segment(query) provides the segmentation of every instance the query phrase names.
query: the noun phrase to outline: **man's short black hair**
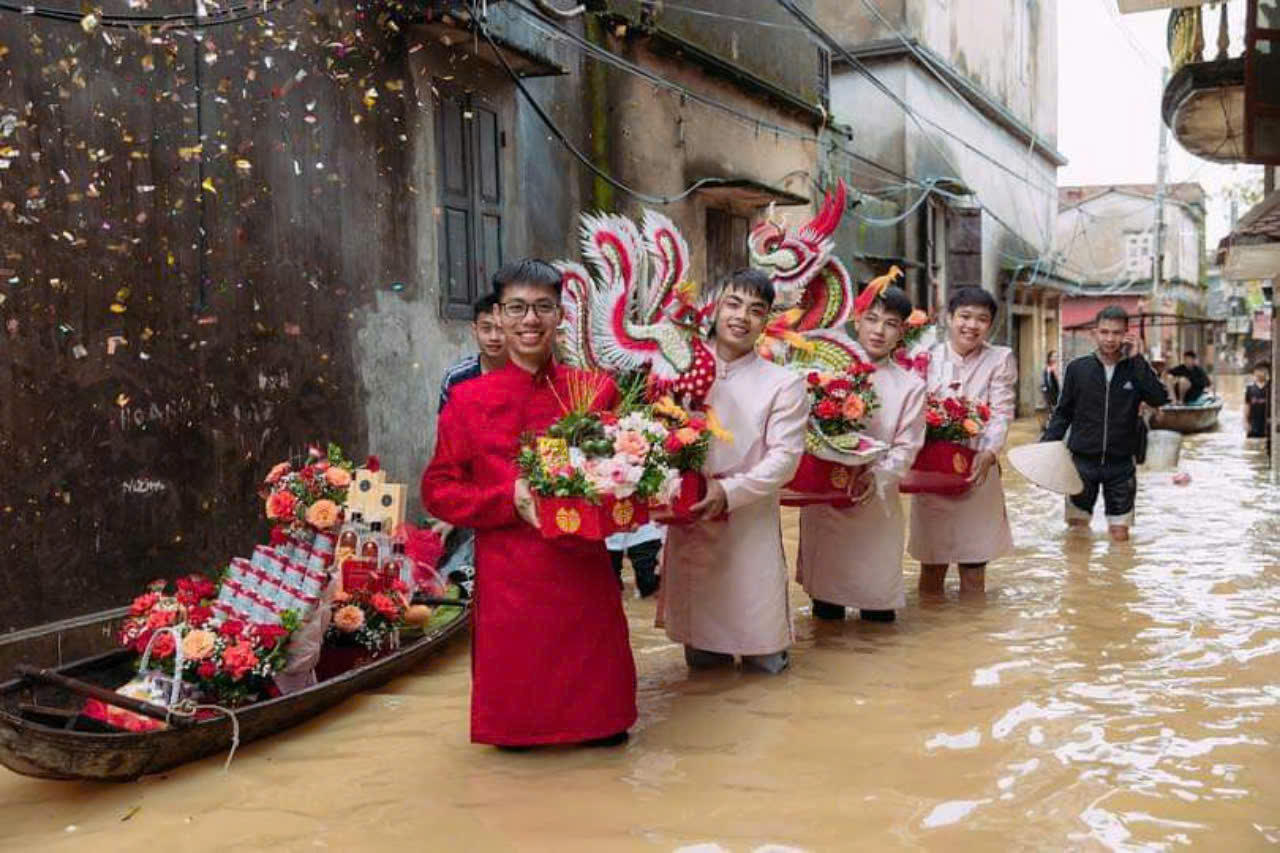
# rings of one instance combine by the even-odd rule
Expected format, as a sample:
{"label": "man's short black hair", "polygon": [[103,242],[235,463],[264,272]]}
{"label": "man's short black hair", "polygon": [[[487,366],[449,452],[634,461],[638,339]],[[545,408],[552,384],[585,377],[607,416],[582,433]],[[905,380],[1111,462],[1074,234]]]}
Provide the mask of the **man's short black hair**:
{"label": "man's short black hair", "polygon": [[504,265],[492,277],[492,291],[496,301],[501,302],[506,287],[517,284],[544,288],[554,291],[556,298],[560,299],[562,279],[561,273],[548,262],[535,258],[525,258]]}
{"label": "man's short black hair", "polygon": [[1183,354],[1183,358],[1191,358],[1195,359],[1198,358],[1196,351],[1192,350],[1186,350]]}
{"label": "man's short black hair", "polygon": [[1095,325],[1099,325],[1104,321],[1119,321],[1127,327],[1129,323],[1129,314],[1123,307],[1116,305],[1108,305],[1100,310],[1097,314],[1095,320]]}
{"label": "man's short black hair", "polygon": [[1254,366],[1253,370],[1258,370],[1260,369],[1270,373],[1271,367],[1270,361],[1264,360],[1257,362]]}
{"label": "man's short black hair", "polygon": [[764,301],[771,308],[776,300],[776,289],[770,276],[762,270],[750,267],[738,269],[731,273],[721,288],[719,296],[733,290]]}
{"label": "man's short black hair", "polygon": [[889,286],[884,289],[872,302],[870,307],[878,307],[884,310],[897,315],[904,321],[910,317],[914,309],[910,298],[904,290],[895,286]]}
{"label": "man's short black hair", "polygon": [[473,304],[473,322],[477,321],[482,317],[486,315],[491,314],[496,310],[499,300],[496,293],[491,293],[481,297]]}
{"label": "man's short black hair", "polygon": [[953,313],[962,307],[974,307],[986,309],[993,321],[996,317],[998,312],[998,304],[993,296],[980,286],[964,286],[956,289],[950,296],[948,300],[948,313]]}

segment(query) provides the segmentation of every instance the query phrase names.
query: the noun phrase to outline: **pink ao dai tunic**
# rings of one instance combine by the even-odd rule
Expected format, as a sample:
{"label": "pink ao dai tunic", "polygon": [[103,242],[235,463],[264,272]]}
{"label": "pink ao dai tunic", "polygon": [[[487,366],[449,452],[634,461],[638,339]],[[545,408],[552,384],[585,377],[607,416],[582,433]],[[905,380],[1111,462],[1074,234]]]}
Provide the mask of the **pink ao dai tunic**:
{"label": "pink ao dai tunic", "polygon": [[[983,481],[958,497],[918,494],[912,496],[909,549],[911,556],[925,564],[985,563],[1009,553],[1013,546],[998,465],[992,469]],[[1017,369],[1016,359],[1010,348],[986,343],[964,357],[958,355],[947,341],[930,348],[931,361],[928,381],[930,392],[946,396],[958,393],[975,402],[987,403],[991,410],[991,419],[982,434],[971,445],[974,449],[999,454],[1006,445],[1010,424],[1015,416]]]}
{"label": "pink ao dai tunic", "polygon": [[[878,361],[872,378],[880,403],[869,424],[867,434],[891,445],[887,454],[871,466],[877,484],[868,501],[849,509],[814,504],[801,510],[798,580],[811,598],[861,609],[890,610],[906,606],[902,568],[905,534],[905,519],[897,484],[913,462],[924,440],[925,382],[919,377],[888,358]],[[863,359],[870,360],[859,344],[849,341]]]}
{"label": "pink ao dai tunic", "polygon": [[713,440],[703,473],[721,483],[728,497],[728,519],[668,528],[657,621],[673,641],[707,651],[743,655],[768,655],[787,648],[793,641],[786,566],[781,537],[779,491],[793,476],[803,452],[809,405],[803,379],[795,372],[763,360],[753,352],[729,363],[717,359],[717,377],[706,402],[733,437],[731,442]]}

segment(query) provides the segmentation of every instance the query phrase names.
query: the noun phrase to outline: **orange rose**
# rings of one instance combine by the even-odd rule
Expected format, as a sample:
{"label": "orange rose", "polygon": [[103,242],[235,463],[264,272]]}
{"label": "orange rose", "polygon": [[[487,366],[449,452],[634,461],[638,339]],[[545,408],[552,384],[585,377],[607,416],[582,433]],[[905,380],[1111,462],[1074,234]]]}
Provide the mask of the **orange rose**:
{"label": "orange rose", "polygon": [[962,427],[969,435],[974,436],[978,435],[981,430],[981,428],[977,422],[970,418],[966,418],[962,423]]}
{"label": "orange rose", "polygon": [[270,494],[266,501],[266,515],[268,519],[293,519],[296,502],[296,497],[290,492],[283,490]]}
{"label": "orange rose", "polygon": [[321,499],[310,506],[305,514],[307,523],[321,530],[328,529],[337,523],[340,512],[339,507],[333,501],[326,499]]}
{"label": "orange rose", "polygon": [[928,321],[928,315],[922,309],[914,309],[906,322],[907,325],[913,327],[924,326]]}
{"label": "orange rose", "polygon": [[183,638],[182,647],[184,657],[189,660],[203,660],[209,657],[214,651],[215,636],[212,632],[205,630],[195,630],[190,632]]}
{"label": "orange rose", "polygon": [[346,469],[334,466],[329,468],[325,471],[325,479],[328,484],[335,488],[344,488],[350,485],[352,478],[350,474]]}
{"label": "orange rose", "polygon": [[697,431],[688,427],[684,427],[677,430],[675,434],[682,444],[686,446],[697,442],[699,437]]}
{"label": "orange rose", "polygon": [[271,469],[266,478],[265,483],[273,484],[279,481],[283,476],[291,471],[291,467],[290,463],[286,461],[277,464]]}
{"label": "orange rose", "polygon": [[843,408],[843,414],[846,419],[852,421],[856,421],[864,416],[866,408],[863,400],[860,396],[854,395],[850,395],[845,401]]}
{"label": "orange rose", "polygon": [[338,609],[333,616],[333,623],[340,630],[346,633],[353,633],[365,625],[365,617],[363,611],[355,605],[347,605]]}

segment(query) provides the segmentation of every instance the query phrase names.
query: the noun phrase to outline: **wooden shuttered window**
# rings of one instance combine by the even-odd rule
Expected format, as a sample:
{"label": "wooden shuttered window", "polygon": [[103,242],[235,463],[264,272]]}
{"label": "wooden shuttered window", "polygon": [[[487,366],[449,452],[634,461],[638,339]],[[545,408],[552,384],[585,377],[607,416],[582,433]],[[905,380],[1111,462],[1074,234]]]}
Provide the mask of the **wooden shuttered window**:
{"label": "wooden shuttered window", "polygon": [[949,293],[953,293],[959,288],[969,286],[982,287],[982,209],[960,209],[950,208],[947,213],[947,288]]}
{"label": "wooden shuttered window", "polygon": [[718,288],[725,282],[731,273],[748,265],[748,245],[749,222],[747,218],[723,210],[706,209],[707,287]]}
{"label": "wooden shuttered window", "polygon": [[474,102],[469,95],[440,92],[436,118],[439,201],[441,209],[438,244],[444,316],[457,319],[471,319],[471,304],[488,291],[490,277],[502,264],[502,154],[504,138],[497,112]]}

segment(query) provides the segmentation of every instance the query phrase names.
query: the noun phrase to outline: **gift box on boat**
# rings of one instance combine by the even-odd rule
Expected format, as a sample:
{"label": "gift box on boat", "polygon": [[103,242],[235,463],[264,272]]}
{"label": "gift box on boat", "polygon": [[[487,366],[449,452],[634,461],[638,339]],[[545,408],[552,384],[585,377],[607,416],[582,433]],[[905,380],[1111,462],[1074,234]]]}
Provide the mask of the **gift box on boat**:
{"label": "gift box on boat", "polygon": [[966,493],[970,487],[968,480],[976,453],[966,445],[951,441],[931,440],[925,442],[913,465],[900,483],[899,490],[904,493],[920,493],[954,497]]}
{"label": "gift box on boat", "polygon": [[596,503],[585,498],[571,497],[566,498],[540,497],[537,502],[539,524],[542,535],[548,539],[568,535],[599,541],[615,533],[633,529],[647,522],[649,518],[649,508],[645,502],[634,498],[615,498],[607,496]]}

